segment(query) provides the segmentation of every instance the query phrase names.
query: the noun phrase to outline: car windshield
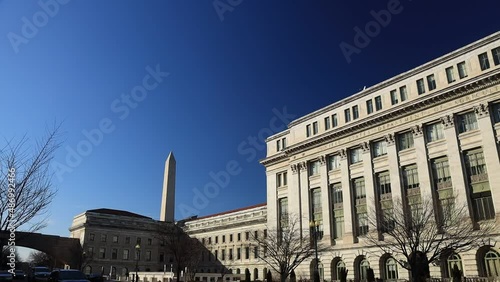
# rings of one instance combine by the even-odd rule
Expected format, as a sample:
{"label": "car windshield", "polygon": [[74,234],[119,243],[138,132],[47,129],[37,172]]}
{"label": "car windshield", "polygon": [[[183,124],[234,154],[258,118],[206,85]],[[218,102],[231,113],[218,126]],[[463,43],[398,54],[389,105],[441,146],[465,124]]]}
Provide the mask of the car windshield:
{"label": "car windshield", "polygon": [[78,271],[61,271],[59,277],[60,280],[85,280],[87,279],[85,275],[82,272]]}
{"label": "car windshield", "polygon": [[36,267],[35,269],[34,267],[34,272],[50,272],[50,270],[48,268],[44,267]]}

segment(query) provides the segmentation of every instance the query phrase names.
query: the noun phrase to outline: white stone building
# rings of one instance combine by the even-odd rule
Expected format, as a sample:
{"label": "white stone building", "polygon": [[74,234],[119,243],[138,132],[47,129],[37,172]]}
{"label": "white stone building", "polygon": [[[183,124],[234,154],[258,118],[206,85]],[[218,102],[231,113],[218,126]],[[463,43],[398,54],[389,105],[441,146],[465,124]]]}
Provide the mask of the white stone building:
{"label": "white stone building", "polygon": [[[385,201],[393,201],[412,194],[433,198],[438,203],[442,191],[453,191],[459,202],[468,203],[471,218],[478,223],[500,219],[500,170],[499,151],[500,129],[500,32],[492,35],[375,85],[293,121],[286,130],[267,138],[267,157],[260,162],[266,167],[267,187],[267,220],[269,228],[279,228],[280,220],[293,213],[299,215],[303,232],[309,232],[309,221],[319,221],[323,234],[322,243],[330,249],[319,254],[321,276],[326,280],[338,280],[338,268],[346,266],[349,271],[348,279],[364,280],[368,266],[374,269],[375,276],[385,279],[408,279],[409,273],[398,265],[391,254],[383,254],[376,248],[367,244],[365,236],[369,230],[367,221],[368,213]],[[465,276],[500,276],[500,246],[498,234],[492,234],[494,238],[489,246],[444,258],[441,265],[431,267],[431,275],[437,277],[449,277],[448,265],[456,263],[462,268]],[[296,272],[308,277],[314,262],[310,260],[303,263]]]}

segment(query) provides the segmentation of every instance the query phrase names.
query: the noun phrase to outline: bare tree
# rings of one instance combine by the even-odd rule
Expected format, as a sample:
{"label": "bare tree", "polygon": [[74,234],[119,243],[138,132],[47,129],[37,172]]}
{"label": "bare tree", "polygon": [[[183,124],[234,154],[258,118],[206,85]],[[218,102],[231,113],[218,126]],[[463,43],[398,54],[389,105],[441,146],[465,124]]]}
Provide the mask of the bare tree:
{"label": "bare tree", "polygon": [[370,228],[379,232],[370,232],[367,237],[368,241],[379,248],[382,252],[397,257],[403,257],[407,260],[397,260],[400,265],[411,272],[413,281],[425,281],[429,276],[429,264],[447,256],[454,252],[464,252],[488,244],[492,234],[496,231],[496,226],[493,220],[476,225],[470,218],[467,204],[458,203],[456,196],[452,195],[448,198],[439,200],[439,204],[435,203],[432,198],[409,197],[405,200],[393,201],[392,207],[387,207],[383,210],[378,210],[379,217],[375,216],[375,212],[370,213],[374,216],[368,218]]}
{"label": "bare tree", "polygon": [[44,266],[51,267],[53,266],[55,262],[53,258],[47,254],[43,252],[39,251],[32,251],[29,256],[28,261],[32,266]]}
{"label": "bare tree", "polygon": [[[29,232],[35,232],[46,226],[46,220],[43,216],[55,195],[55,190],[52,183],[52,174],[49,168],[50,163],[54,156],[55,151],[61,146],[58,140],[59,130],[60,126],[56,126],[53,130],[48,131],[47,136],[42,139],[37,141],[35,145],[28,144],[29,139],[25,136],[18,141],[13,140],[7,140],[5,145],[0,151],[0,231],[5,231],[11,229],[14,225],[17,229],[28,224],[30,226],[24,229]],[[12,196],[8,196],[13,194],[15,201],[15,217],[10,217],[8,212],[12,211]],[[35,217],[41,219],[34,221]],[[3,241],[2,246],[7,242]]]}
{"label": "bare tree", "polygon": [[201,244],[197,239],[191,238],[185,233],[181,227],[176,224],[159,222],[158,227],[158,231],[156,236],[162,243],[161,247],[169,254],[173,256],[175,264],[174,264],[178,281],[180,278],[181,271],[187,267],[192,271],[196,271],[196,269],[201,260],[202,252],[202,248]]}
{"label": "bare tree", "polygon": [[256,236],[252,234],[252,241],[255,246],[258,246],[259,250],[257,257],[262,260],[272,268],[276,272],[280,275],[280,281],[284,282],[293,270],[305,260],[310,257],[313,256],[315,251],[311,244],[311,238],[306,234],[302,234],[297,217],[289,217],[285,224],[281,224],[287,227],[272,229],[268,228],[266,236]]}

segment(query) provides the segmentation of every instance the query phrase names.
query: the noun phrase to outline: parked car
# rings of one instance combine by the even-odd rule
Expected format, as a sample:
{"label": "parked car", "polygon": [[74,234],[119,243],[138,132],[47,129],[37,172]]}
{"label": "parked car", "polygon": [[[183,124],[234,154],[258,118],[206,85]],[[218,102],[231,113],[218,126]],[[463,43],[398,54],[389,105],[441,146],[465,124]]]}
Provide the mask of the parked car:
{"label": "parked car", "polygon": [[31,270],[29,277],[30,282],[46,282],[49,277],[51,273],[50,269],[46,267],[40,266],[36,266],[38,267],[32,267]]}
{"label": "parked car", "polygon": [[13,279],[16,280],[24,280],[26,277],[26,275],[24,271],[22,270],[15,270]]}
{"label": "parked car", "polygon": [[79,270],[73,269],[59,269],[51,272],[48,282],[65,282],[69,281],[74,282],[76,281],[81,282],[91,282],[86,278],[88,277]]}
{"label": "parked car", "polygon": [[0,281],[4,282],[7,281],[13,281],[13,277],[12,273],[11,273],[8,271],[0,271]]}
{"label": "parked car", "polygon": [[87,279],[91,282],[104,282],[104,279],[102,275],[100,274],[89,274],[88,276],[87,274]]}

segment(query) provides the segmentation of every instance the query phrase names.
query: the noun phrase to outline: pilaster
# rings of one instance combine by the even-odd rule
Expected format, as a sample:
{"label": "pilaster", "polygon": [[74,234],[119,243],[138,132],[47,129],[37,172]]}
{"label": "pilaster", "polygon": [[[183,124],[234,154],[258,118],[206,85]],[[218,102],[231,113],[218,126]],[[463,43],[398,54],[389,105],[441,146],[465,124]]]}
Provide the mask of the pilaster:
{"label": "pilaster", "polygon": [[308,165],[305,161],[299,163],[299,173],[300,193],[298,194],[300,198],[300,204],[301,208],[300,215],[298,215],[300,218],[301,232],[305,232],[309,233],[310,206],[309,195],[309,190],[308,169]]}
{"label": "pilaster", "polygon": [[426,146],[424,138],[423,129],[421,125],[415,125],[412,129],[414,140],[414,144],[416,156],[417,169],[418,173],[419,184],[421,197],[423,199],[432,199],[433,194],[429,172],[429,168],[428,157]]}
{"label": "pilaster", "polygon": [[353,202],[351,190],[350,183],[349,162],[348,161],[347,150],[342,149],[340,153],[341,159],[340,164],[342,176],[341,175],[341,180],[343,195],[344,222],[344,232],[343,243],[351,244],[354,242],[353,227],[353,221],[352,204]]}
{"label": "pilaster", "polygon": [[329,198],[328,175],[328,169],[327,162],[328,156],[320,156],[319,161],[320,159],[320,186],[322,198],[321,196],[321,202],[323,222],[323,239],[322,239],[325,244],[331,242],[331,224]]}
{"label": "pilaster", "polygon": [[[365,186],[367,214],[368,218],[372,218],[378,216],[372,213],[376,213],[376,203],[375,190],[372,159],[371,154],[370,145],[367,141],[362,144],[363,154],[363,165]],[[376,230],[369,230],[369,232],[376,232]]]}
{"label": "pilaster", "polygon": [[401,180],[399,169],[399,161],[396,143],[394,134],[390,134],[386,136],[387,146],[387,154],[389,167],[389,171],[391,186],[391,190],[392,198],[394,203],[402,203]]}

